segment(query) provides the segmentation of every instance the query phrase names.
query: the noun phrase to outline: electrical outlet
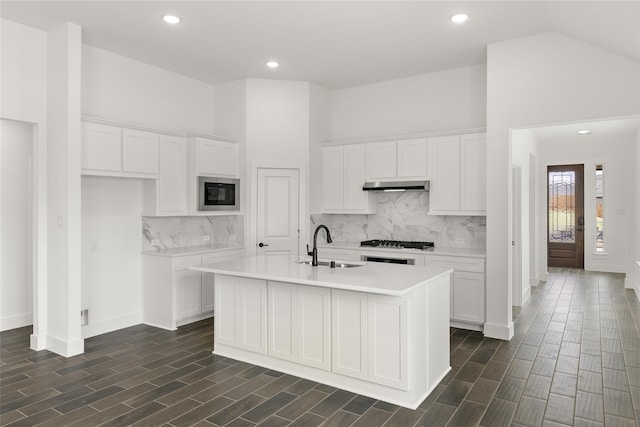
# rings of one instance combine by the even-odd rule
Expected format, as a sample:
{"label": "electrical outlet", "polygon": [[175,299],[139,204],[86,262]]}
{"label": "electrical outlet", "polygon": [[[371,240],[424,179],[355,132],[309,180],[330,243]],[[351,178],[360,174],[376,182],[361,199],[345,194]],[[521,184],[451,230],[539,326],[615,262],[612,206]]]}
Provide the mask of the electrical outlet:
{"label": "electrical outlet", "polygon": [[202,238],[203,241],[207,242],[211,240],[211,236],[209,235],[203,235]]}
{"label": "electrical outlet", "polygon": [[230,235],[229,237],[229,241],[232,242],[236,242],[237,239],[235,235]]}
{"label": "electrical outlet", "polygon": [[151,241],[151,245],[154,246],[159,246],[160,244],[160,239],[152,239]]}
{"label": "electrical outlet", "polygon": [[81,326],[85,326],[88,325],[88,309],[83,309],[85,310],[81,310]]}
{"label": "electrical outlet", "polygon": [[456,237],[455,239],[455,243],[458,244],[463,244],[465,243],[465,239],[460,237]]}

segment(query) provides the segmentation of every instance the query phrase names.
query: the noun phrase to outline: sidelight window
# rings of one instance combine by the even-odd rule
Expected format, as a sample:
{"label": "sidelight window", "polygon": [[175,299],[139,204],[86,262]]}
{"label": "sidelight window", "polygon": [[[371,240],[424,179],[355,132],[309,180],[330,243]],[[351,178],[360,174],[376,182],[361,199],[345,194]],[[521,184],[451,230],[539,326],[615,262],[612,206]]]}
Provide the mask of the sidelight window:
{"label": "sidelight window", "polygon": [[595,190],[596,198],[596,240],[595,238],[596,246],[596,253],[604,253],[604,172],[602,164],[597,164],[595,171],[595,182],[596,186]]}

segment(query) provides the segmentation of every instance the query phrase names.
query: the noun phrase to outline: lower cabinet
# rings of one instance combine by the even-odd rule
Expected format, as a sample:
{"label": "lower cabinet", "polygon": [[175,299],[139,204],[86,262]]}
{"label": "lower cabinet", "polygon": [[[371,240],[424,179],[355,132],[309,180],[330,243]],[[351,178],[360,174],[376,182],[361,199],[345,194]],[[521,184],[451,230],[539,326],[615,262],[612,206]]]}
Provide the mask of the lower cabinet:
{"label": "lower cabinet", "polygon": [[392,297],[346,291],[332,290],[332,338],[333,372],[404,390],[408,390],[407,307],[407,299],[402,297]]}
{"label": "lower cabinet", "polygon": [[185,319],[199,315],[203,312],[201,304],[201,273],[196,271],[185,270],[176,272],[175,277],[175,313],[176,321],[179,322]]}

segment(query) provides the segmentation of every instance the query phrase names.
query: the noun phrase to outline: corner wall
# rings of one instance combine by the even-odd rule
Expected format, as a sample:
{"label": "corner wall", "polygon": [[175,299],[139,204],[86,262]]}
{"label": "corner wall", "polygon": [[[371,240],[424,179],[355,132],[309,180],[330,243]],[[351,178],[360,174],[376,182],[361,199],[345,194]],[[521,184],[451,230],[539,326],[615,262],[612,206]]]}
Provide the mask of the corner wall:
{"label": "corner wall", "polygon": [[620,117],[638,114],[640,107],[640,68],[637,62],[557,33],[546,33],[488,45],[487,59],[487,170],[492,172],[487,175],[487,321],[484,332],[487,336],[509,340],[513,335],[510,280],[512,262],[509,240],[511,225],[511,156],[510,133],[512,129],[557,123],[582,121],[610,117]]}

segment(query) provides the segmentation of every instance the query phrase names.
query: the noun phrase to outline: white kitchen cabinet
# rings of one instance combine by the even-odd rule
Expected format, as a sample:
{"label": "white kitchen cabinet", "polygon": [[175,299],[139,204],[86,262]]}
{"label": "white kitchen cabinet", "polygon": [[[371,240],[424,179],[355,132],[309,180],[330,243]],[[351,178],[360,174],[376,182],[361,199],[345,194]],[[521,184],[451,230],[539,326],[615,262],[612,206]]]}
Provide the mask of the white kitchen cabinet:
{"label": "white kitchen cabinet", "polygon": [[[216,275],[216,320],[215,325],[217,341],[229,346],[261,354],[267,354],[267,284],[265,280],[220,275]],[[221,304],[222,300],[226,304]]]}
{"label": "white kitchen cabinet", "polygon": [[366,144],[367,148],[367,171],[366,175],[367,181],[391,181],[414,180],[424,180],[428,179],[428,146],[426,138],[416,138],[397,141],[370,143]]}
{"label": "white kitchen cabinet", "polygon": [[154,133],[85,121],[82,125],[82,173],[86,175],[133,177],[150,178],[157,178],[159,166],[158,161],[159,157],[158,150],[158,135]]}
{"label": "white kitchen cabinet", "polygon": [[452,285],[450,289],[450,316],[452,326],[481,331],[485,321],[485,260],[481,258],[455,256],[433,255],[425,255],[425,266],[449,268],[454,270]]}
{"label": "white kitchen cabinet", "polygon": [[369,377],[368,361],[368,313],[367,294],[333,289],[331,297],[332,301],[332,371],[336,373],[365,380]]}
{"label": "white kitchen cabinet", "polygon": [[129,172],[147,174],[158,174],[159,165],[158,162],[158,135],[154,133],[130,129],[123,129],[122,134],[122,157],[123,161],[122,168],[123,172]]}
{"label": "white kitchen cabinet", "polygon": [[331,365],[330,352],[330,327],[331,323],[330,312],[330,290],[326,289],[269,281],[267,294],[268,302],[268,329],[267,333],[268,351],[269,356],[323,369],[328,371]]}
{"label": "white kitchen cabinet", "polygon": [[365,180],[366,170],[365,166],[366,154],[365,144],[325,147],[321,148],[321,197],[322,211],[326,213],[376,213],[375,195],[362,190]]}
{"label": "white kitchen cabinet", "polygon": [[368,355],[369,381],[404,390],[408,390],[407,363],[407,299],[400,297],[392,297],[368,294]]}
{"label": "white kitchen cabinet", "polygon": [[122,132],[121,128],[107,125],[89,122],[82,122],[82,149],[81,166],[84,172],[90,170],[97,174],[101,171],[106,172],[113,172],[117,173],[121,171],[122,163]]}
{"label": "white kitchen cabinet", "polygon": [[231,249],[231,250],[206,253],[202,255],[188,255],[171,257],[148,254],[143,255],[143,317],[146,324],[172,330],[179,326],[213,316],[214,310],[214,282],[213,275],[190,270],[189,267],[220,261],[231,260],[243,255],[243,249]]}
{"label": "white kitchen cabinet", "polygon": [[486,137],[484,133],[456,135],[429,138],[430,162],[430,213],[445,215],[486,215]]}
{"label": "white kitchen cabinet", "polygon": [[159,135],[159,168],[157,180],[143,180],[143,216],[172,216],[185,215],[187,211],[186,199],[187,187],[187,147],[185,138],[167,135]]}
{"label": "white kitchen cabinet", "polygon": [[202,137],[189,137],[189,146],[190,158],[189,163],[194,176],[210,176],[217,177],[222,176],[236,178],[239,176],[239,144]]}

